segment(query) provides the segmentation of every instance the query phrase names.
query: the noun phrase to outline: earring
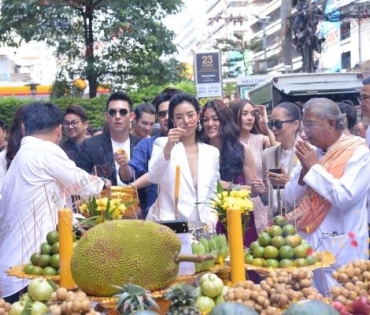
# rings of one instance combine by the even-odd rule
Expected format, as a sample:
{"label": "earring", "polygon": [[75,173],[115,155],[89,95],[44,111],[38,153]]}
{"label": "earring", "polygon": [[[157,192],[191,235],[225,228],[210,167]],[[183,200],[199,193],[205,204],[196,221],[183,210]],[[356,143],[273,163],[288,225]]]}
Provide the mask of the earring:
{"label": "earring", "polygon": [[200,121],[201,120],[198,120],[197,125],[197,127],[196,127],[198,131],[201,131],[202,129],[202,125]]}

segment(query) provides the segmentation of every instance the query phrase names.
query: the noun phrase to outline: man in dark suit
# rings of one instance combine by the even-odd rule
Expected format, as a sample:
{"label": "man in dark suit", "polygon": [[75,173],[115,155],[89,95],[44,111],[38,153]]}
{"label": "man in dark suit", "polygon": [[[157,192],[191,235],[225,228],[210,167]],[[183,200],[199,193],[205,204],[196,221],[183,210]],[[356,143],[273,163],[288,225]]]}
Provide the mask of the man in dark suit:
{"label": "man in dark suit", "polygon": [[102,134],[85,140],[80,146],[76,161],[77,166],[92,174],[107,178],[111,181],[113,186],[124,185],[119,176],[120,168],[128,163],[128,159],[132,156],[133,149],[141,139],[130,134],[130,124],[134,118],[133,103],[130,97],[125,92],[116,92],[111,94],[106,103],[105,120],[109,129]]}

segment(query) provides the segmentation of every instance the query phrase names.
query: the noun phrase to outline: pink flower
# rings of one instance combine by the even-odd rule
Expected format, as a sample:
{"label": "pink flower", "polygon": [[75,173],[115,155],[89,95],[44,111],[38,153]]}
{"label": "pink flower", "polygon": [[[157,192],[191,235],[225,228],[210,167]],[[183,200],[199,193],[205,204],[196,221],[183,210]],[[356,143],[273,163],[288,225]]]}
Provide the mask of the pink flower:
{"label": "pink flower", "polygon": [[356,240],[352,240],[351,242],[351,246],[356,247],[358,246],[358,242]]}

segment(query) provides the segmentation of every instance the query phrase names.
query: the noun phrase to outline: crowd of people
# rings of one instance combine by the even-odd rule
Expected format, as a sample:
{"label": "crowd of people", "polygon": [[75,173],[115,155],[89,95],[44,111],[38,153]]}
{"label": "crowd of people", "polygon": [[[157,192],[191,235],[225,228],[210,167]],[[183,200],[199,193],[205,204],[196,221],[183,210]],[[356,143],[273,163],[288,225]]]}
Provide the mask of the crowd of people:
{"label": "crowd of people", "polygon": [[[276,105],[268,117],[265,106],[252,104],[249,100],[239,99],[226,104],[221,100],[210,100],[201,108],[197,99],[191,95],[172,88],[165,89],[149,103],[140,104],[135,108],[130,96],[123,92],[112,93],[107,100],[104,112],[105,126],[91,133],[88,121],[88,113],[79,105],[70,105],[63,114],[55,104],[37,102],[19,107],[9,129],[0,121],[0,179],[1,193],[0,216],[0,291],[8,301],[18,300],[19,292],[27,285],[27,281],[6,276],[5,272],[9,267],[27,263],[35,247],[45,239],[47,233],[55,228],[57,210],[68,205],[75,209],[79,199],[100,194],[103,189],[112,186],[128,186],[138,191],[139,205],[136,218],[156,221],[179,220],[204,222],[210,231],[225,232],[209,202],[219,182],[226,191],[237,186],[251,190],[254,207],[244,239],[245,246],[256,240],[259,232],[265,229],[275,215],[284,215],[297,226],[299,232],[317,251],[330,251],[336,256],[336,264],[324,271],[315,279],[317,288],[326,295],[335,281],[329,276],[331,271],[354,259],[368,258],[368,195],[370,183],[363,174],[370,174],[369,152],[370,132],[366,119],[370,119],[370,79],[366,79],[359,100],[365,120],[357,121],[356,109],[349,103],[335,103],[329,99],[313,98],[301,107],[293,103],[285,102]],[[358,246],[351,247],[350,231],[355,233]],[[174,194],[177,177],[180,182],[178,196]],[[157,121],[160,130],[153,130]]]}

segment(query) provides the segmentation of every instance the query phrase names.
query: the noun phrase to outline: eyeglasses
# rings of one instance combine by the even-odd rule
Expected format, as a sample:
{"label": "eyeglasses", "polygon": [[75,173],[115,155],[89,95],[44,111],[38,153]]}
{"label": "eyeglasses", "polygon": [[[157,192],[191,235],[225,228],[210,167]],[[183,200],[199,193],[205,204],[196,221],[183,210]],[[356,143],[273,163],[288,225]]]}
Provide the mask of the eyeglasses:
{"label": "eyeglasses", "polygon": [[158,113],[158,117],[161,118],[165,118],[167,116],[168,112],[168,110],[162,110],[164,111],[159,111]]}
{"label": "eyeglasses", "polygon": [[77,127],[80,122],[82,121],[80,120],[74,120],[70,122],[65,120],[63,123],[63,126],[66,128],[70,127],[69,126],[73,127]]}
{"label": "eyeglasses", "polygon": [[128,114],[128,110],[123,108],[124,109],[119,109],[119,111],[118,111],[114,109],[109,109],[108,111],[108,115],[112,117],[114,117],[118,114],[116,113],[119,112],[119,115],[122,116],[126,116]]}
{"label": "eyeglasses", "polygon": [[367,97],[361,96],[357,97],[357,99],[359,104],[364,103],[370,102],[370,97],[366,96]]}
{"label": "eyeglasses", "polygon": [[284,123],[291,123],[295,121],[296,120],[292,119],[291,120],[287,120],[283,121],[279,120],[272,121],[274,120],[269,121],[267,124],[270,129],[274,128],[273,127],[278,130],[282,129]]}

